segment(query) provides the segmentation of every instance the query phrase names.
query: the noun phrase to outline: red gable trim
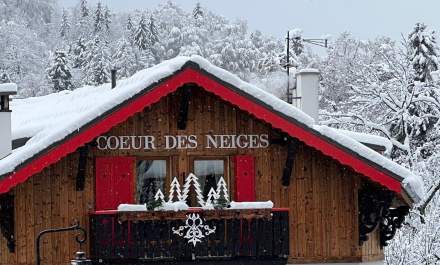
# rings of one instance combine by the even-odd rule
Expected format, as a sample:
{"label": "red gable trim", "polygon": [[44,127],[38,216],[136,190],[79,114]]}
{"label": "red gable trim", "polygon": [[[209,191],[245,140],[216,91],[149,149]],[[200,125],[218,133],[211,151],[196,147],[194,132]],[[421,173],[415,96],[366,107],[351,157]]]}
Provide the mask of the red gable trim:
{"label": "red gable trim", "polygon": [[373,166],[326,139],[276,113],[267,107],[257,103],[212,77],[200,71],[189,67],[175,74],[146,93],[136,97],[131,101],[121,106],[108,115],[90,125],[90,126],[71,136],[22,167],[15,172],[0,181],[0,193],[8,192],[12,188],[25,181],[31,176],[40,172],[50,165],[55,163],[65,156],[73,152],[79,147],[89,142],[108,131],[113,127],[123,122],[136,113],[141,112],[144,108],[157,102],[163,97],[173,92],[186,83],[194,83],[225,100],[252,114],[256,117],[270,124],[274,127],[282,130],[294,137],[298,138],[306,144],[337,160],[342,164],[349,166],[356,171],[385,186],[389,189],[398,193],[402,191],[400,182],[392,176]]}

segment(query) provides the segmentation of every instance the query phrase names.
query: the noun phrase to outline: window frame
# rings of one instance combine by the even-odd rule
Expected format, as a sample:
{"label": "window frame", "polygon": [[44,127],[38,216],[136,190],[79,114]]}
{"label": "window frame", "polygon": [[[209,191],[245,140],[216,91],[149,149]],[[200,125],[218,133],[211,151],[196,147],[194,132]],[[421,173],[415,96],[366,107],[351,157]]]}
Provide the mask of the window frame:
{"label": "window frame", "polygon": [[233,193],[231,189],[232,186],[230,174],[231,167],[230,166],[230,156],[226,155],[206,155],[208,156],[200,155],[188,155],[189,159],[189,169],[194,175],[195,173],[195,161],[198,160],[223,160],[224,162],[224,178],[226,182],[229,193],[229,198],[231,202],[233,199]]}
{"label": "window frame", "polygon": [[168,194],[168,188],[171,182],[171,160],[170,156],[134,156],[135,160],[134,168],[133,193],[133,201],[137,204],[141,203],[138,201],[137,194],[138,175],[137,166],[138,161],[149,160],[161,160],[165,161],[166,165],[166,170],[164,186],[164,190],[162,190],[163,193],[166,198]]}

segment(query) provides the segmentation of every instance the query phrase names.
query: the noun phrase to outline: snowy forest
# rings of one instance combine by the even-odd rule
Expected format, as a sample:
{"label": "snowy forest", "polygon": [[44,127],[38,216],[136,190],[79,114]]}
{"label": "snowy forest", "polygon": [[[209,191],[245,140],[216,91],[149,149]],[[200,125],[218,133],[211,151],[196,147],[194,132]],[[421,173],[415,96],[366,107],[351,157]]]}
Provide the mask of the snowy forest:
{"label": "snowy forest", "polygon": [[[138,71],[179,55],[198,55],[256,85],[280,97],[285,98],[286,76],[286,44],[284,38],[275,38],[257,31],[249,31],[245,20],[230,20],[212,12],[198,3],[191,12],[184,10],[172,2],[166,2],[151,9],[122,12],[110,9],[102,3],[91,4],[84,0],[79,0],[74,8],[63,8],[54,0],[2,0],[0,7],[0,83],[13,82],[18,84],[20,97],[33,97],[89,85],[97,85],[110,82],[110,69],[117,69],[118,78],[128,77]],[[329,39],[329,47],[321,54],[316,54],[308,43],[304,42],[301,30],[292,30],[291,59],[295,70],[311,67],[321,70],[320,123],[335,127],[370,133],[389,138],[394,148],[386,155],[409,168],[424,178],[426,194],[425,199],[413,209],[393,241],[386,249],[386,264],[440,264],[440,152],[440,91],[439,50],[434,29],[421,22],[403,32],[400,41],[382,35],[372,40],[359,40],[346,31]]]}

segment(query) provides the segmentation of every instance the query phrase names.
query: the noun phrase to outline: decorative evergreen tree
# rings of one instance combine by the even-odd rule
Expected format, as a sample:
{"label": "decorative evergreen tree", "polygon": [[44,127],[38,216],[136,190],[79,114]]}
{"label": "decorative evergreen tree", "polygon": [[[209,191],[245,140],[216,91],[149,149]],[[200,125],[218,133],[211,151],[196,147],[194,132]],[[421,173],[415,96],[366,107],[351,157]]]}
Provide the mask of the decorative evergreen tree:
{"label": "decorative evergreen tree", "polygon": [[149,34],[147,26],[144,15],[142,15],[137,28],[134,35],[134,42],[137,47],[141,50],[146,50],[148,47],[149,49]]}
{"label": "decorative evergreen tree", "polygon": [[146,206],[147,210],[154,210],[161,207],[164,203],[164,195],[160,189],[159,188],[156,194],[155,193],[154,199],[149,199],[151,200],[147,201]]}
{"label": "decorative evergreen tree", "polygon": [[80,9],[81,17],[84,18],[89,16],[89,10],[87,6],[87,0],[80,0]]}
{"label": "decorative evergreen tree", "polygon": [[180,186],[180,185],[177,178],[175,177],[174,177],[170,185],[169,197],[168,202],[180,201],[184,201],[182,197]]}
{"label": "decorative evergreen tree", "polygon": [[431,72],[438,70],[439,66],[438,59],[438,48],[436,43],[435,34],[434,32],[428,33],[426,31],[426,25],[422,23],[417,23],[412,31],[409,35],[409,39],[410,45],[412,51],[411,58],[412,65],[415,72],[415,81],[419,81],[423,82],[432,80]]}
{"label": "decorative evergreen tree", "polygon": [[94,24],[94,30],[95,34],[97,33],[101,33],[103,30],[105,26],[105,16],[103,8],[101,2],[97,2],[97,7],[95,11]]}
{"label": "decorative evergreen tree", "polygon": [[62,38],[66,38],[67,37],[70,30],[70,24],[68,18],[68,14],[66,10],[64,9],[63,9],[61,21],[60,31],[60,35]]}
{"label": "decorative evergreen tree", "polygon": [[72,85],[71,80],[72,76],[67,59],[66,53],[63,51],[56,51],[54,61],[52,66],[48,70],[48,77],[52,82],[54,91],[59,91],[66,90],[70,89]]}
{"label": "decorative evergreen tree", "polygon": [[215,202],[215,208],[224,209],[222,208],[227,208],[229,204],[229,195],[226,182],[225,181],[223,177],[221,177],[218,182],[217,184],[217,188],[216,192],[217,198]]}
{"label": "decorative evergreen tree", "polygon": [[185,180],[183,187],[184,188],[182,193],[182,200],[186,201],[189,195],[190,190],[192,185],[193,188],[196,193],[196,196],[198,204],[203,207],[205,204],[203,196],[200,185],[199,180],[197,176],[191,173],[190,173]]}
{"label": "decorative evergreen tree", "polygon": [[211,188],[208,193],[205,205],[205,207],[209,209],[214,208],[214,207],[217,203],[218,197],[216,191],[215,192],[214,188]]}

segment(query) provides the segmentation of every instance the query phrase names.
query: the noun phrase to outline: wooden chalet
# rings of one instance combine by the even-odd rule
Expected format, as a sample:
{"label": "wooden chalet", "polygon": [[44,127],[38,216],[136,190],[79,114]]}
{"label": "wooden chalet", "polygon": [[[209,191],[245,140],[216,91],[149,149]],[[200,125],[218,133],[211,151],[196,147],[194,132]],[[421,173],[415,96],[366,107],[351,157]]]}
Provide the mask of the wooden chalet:
{"label": "wooden chalet", "polygon": [[[384,257],[383,249],[401,225],[410,207],[422,197],[419,178],[374,150],[339,131],[319,124],[298,108],[283,101],[198,57],[178,57],[119,81],[114,88],[107,84],[97,87],[86,87],[35,98],[13,100],[9,106],[9,96],[15,90],[1,89],[0,118],[3,147],[0,151],[0,265],[36,265],[37,255],[41,257],[40,264],[67,265],[80,248],[94,264],[232,264],[343,263],[355,264],[369,262],[380,264]],[[224,207],[207,207],[209,192],[217,190],[221,178],[230,192]],[[179,202],[172,201],[169,189],[178,185],[182,188]],[[159,199],[172,208],[143,209],[142,204],[151,205]],[[306,79],[314,71],[303,71],[298,78],[303,90],[308,89]],[[77,224],[87,232],[87,238],[77,238]],[[70,228],[58,233],[51,229]],[[190,176],[194,180],[191,187],[187,183]]]}

